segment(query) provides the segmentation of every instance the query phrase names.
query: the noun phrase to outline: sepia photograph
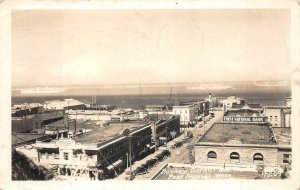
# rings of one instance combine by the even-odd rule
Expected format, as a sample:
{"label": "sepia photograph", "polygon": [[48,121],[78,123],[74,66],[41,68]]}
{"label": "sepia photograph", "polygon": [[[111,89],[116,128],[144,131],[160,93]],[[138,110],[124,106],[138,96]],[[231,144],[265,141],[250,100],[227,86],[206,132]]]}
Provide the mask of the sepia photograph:
{"label": "sepia photograph", "polygon": [[293,121],[293,114],[295,103],[292,93],[293,85],[291,72],[293,68],[292,59],[292,14],[289,8],[217,8],[143,9],[139,8],[113,9],[64,9],[15,9],[10,12],[11,69],[10,90],[10,139],[9,143],[11,181],[67,181],[103,182],[142,181],[180,181],[231,180],[282,181],[288,183],[295,169],[293,165],[294,153],[292,146],[295,125]]}

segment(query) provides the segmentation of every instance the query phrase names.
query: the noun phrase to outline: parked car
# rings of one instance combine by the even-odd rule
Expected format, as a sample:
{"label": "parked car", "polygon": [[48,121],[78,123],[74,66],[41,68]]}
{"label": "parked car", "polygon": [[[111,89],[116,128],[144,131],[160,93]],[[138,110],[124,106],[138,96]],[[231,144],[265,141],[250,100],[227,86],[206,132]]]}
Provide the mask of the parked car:
{"label": "parked car", "polygon": [[134,172],[135,172],[135,175],[139,175],[146,174],[148,172],[147,168],[145,168],[141,166],[139,167],[137,167]]}
{"label": "parked car", "polygon": [[150,166],[148,167],[153,167],[157,162],[159,160],[155,159],[151,159],[145,162]]}
{"label": "parked car", "polygon": [[161,153],[155,156],[158,160],[158,161],[162,161],[164,157],[165,156]]}
{"label": "parked car", "polygon": [[171,156],[171,152],[168,150],[163,150],[162,153],[164,156]]}

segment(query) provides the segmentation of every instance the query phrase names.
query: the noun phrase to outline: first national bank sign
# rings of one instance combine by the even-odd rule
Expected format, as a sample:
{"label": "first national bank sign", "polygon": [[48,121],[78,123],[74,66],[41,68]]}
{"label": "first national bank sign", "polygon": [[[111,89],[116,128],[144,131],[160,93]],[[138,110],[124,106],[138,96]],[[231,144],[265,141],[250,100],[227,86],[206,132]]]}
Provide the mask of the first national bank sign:
{"label": "first national bank sign", "polygon": [[223,122],[234,122],[249,123],[260,123],[265,122],[265,117],[232,117],[224,116],[223,118]]}

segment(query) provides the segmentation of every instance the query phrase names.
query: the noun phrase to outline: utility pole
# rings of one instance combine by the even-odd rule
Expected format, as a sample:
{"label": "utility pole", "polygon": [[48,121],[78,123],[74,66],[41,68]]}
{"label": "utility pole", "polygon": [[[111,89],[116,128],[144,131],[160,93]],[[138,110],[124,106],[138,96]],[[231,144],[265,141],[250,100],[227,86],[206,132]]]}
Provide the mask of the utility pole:
{"label": "utility pole", "polygon": [[132,163],[132,157],[131,159],[132,154],[131,156],[132,153],[131,152],[132,146],[131,141],[132,143],[132,138],[131,140],[132,136],[131,135],[127,136],[129,137],[129,161],[130,169],[130,173],[132,173],[132,165],[131,161]]}
{"label": "utility pole", "polygon": [[157,147],[156,146],[157,142],[156,137],[156,123],[154,121],[154,139],[155,145],[154,143],[155,147],[155,153],[157,151]]}
{"label": "utility pole", "polygon": [[166,147],[167,149],[168,137],[168,127],[166,122]]}
{"label": "utility pole", "polygon": [[203,122],[204,134],[205,132],[205,103],[203,103]]}

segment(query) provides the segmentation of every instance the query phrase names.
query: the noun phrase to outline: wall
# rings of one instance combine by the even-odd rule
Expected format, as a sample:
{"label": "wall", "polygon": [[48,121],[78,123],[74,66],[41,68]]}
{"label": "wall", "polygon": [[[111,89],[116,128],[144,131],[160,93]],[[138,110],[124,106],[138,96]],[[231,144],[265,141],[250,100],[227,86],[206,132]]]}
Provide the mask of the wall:
{"label": "wall", "polygon": [[[273,155],[277,155],[277,148],[263,148],[241,147],[230,147],[202,146],[195,146],[195,162],[202,163],[215,163],[222,164],[226,163],[230,164],[235,163],[230,161],[230,153],[235,152],[239,153],[240,157],[240,162],[235,164],[253,164],[253,157],[255,153],[260,153],[263,155],[264,159],[264,164],[277,164],[277,157]],[[209,151],[215,151],[217,155],[217,159],[214,161],[208,161],[207,156],[207,155]]]}
{"label": "wall", "polygon": [[[265,108],[263,114],[268,117],[268,121],[269,121],[272,127],[284,127],[283,114],[282,109],[280,108]],[[277,116],[277,121],[276,119]]]}
{"label": "wall", "polygon": [[32,130],[33,128],[33,119],[31,118],[26,118],[24,119],[16,119],[18,120],[13,119],[12,122],[12,132],[22,133],[23,132],[28,132]]}
{"label": "wall", "polygon": [[180,124],[183,125],[188,125],[189,122],[192,121],[197,113],[196,107],[194,106],[183,106],[181,107],[173,107],[173,114],[176,115],[180,115]]}

